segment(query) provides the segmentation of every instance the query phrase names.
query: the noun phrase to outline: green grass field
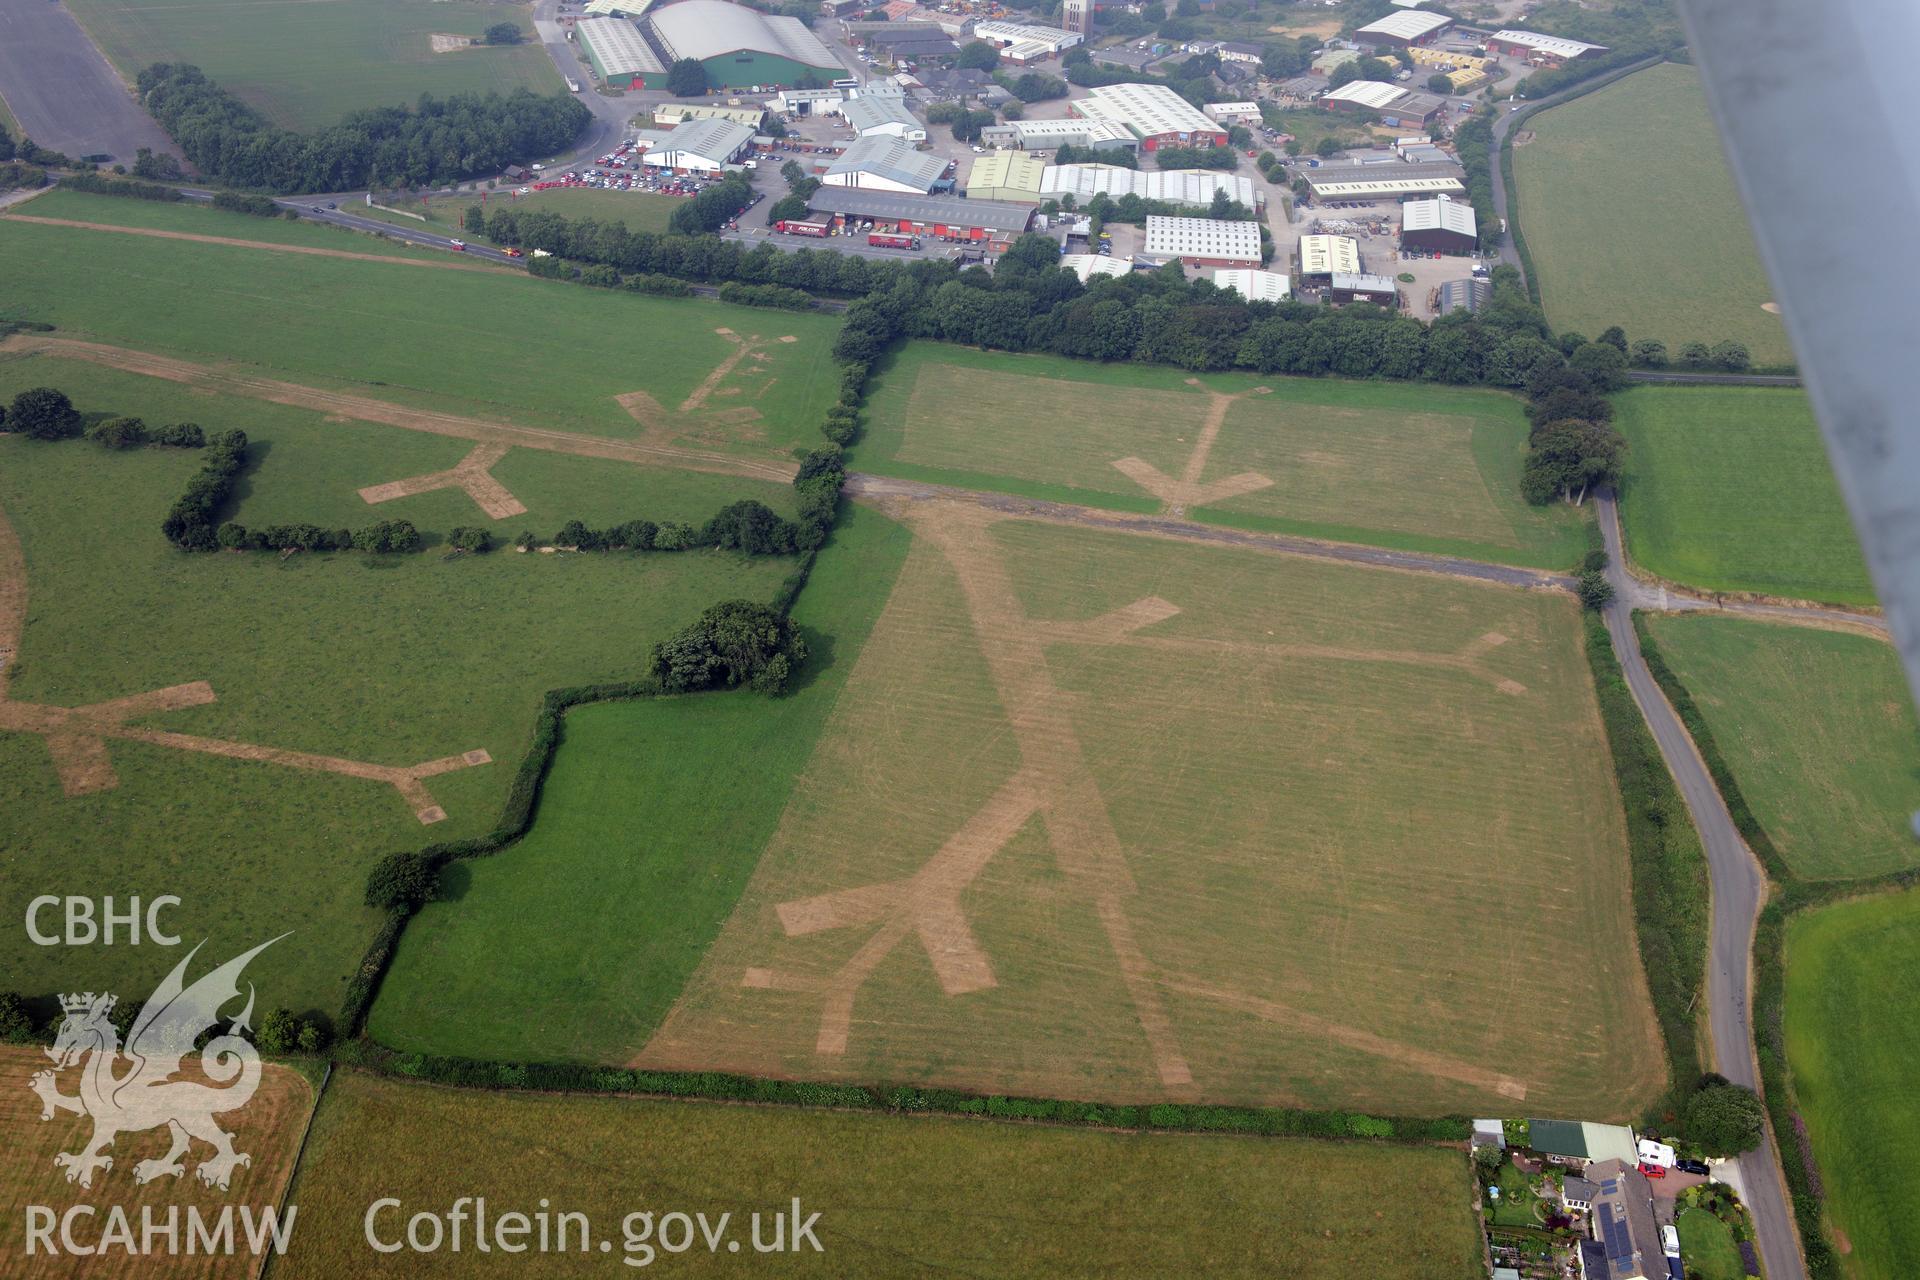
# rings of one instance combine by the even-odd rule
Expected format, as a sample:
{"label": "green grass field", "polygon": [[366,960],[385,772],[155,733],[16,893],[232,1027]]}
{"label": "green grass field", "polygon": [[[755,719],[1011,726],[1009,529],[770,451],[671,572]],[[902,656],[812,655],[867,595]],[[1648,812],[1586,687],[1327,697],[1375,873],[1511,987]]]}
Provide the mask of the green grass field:
{"label": "green grass field", "polygon": [[259,217],[220,210],[195,202],[164,203],[58,189],[38,197],[17,211],[24,215],[342,251],[445,263],[448,253],[412,246],[393,240],[310,221]]}
{"label": "green grass field", "polygon": [[1685,342],[1745,341],[1756,365],[1783,365],[1794,360],[1781,319],[1761,308],[1773,299],[1694,67],[1662,63],[1530,119],[1535,141],[1512,148],[1520,225],[1533,261],[1545,310],[1556,328],[1596,335],[1610,325],[1624,325],[1630,339],[1658,338],[1675,354]]}
{"label": "green grass field", "polygon": [[[25,897],[75,884],[97,893],[179,894],[183,935],[232,953],[291,928],[296,932],[256,962],[263,1002],[331,1015],[377,921],[359,904],[366,867],[386,851],[485,832],[495,820],[545,689],[636,674],[651,643],[718,598],[770,598],[794,563],[701,552],[683,557],[489,555],[446,561],[436,550],[410,556],[186,556],[160,537],[159,520],[201,462],[194,451],[140,450],[114,456],[82,441],[46,445],[0,436],[0,503],[25,549],[30,605],[21,651],[9,668],[13,700],[71,707],[204,679],[218,701],[145,719],[154,728],[401,767],[484,748],[494,763],[433,777],[426,785],[448,820],[425,828],[392,785],[120,740],[107,746],[118,787],[66,796],[41,738],[0,732],[0,845],[9,851],[1,908],[20,916]],[[61,385],[84,410],[248,430],[258,462],[241,480],[237,518],[255,524],[299,519],[358,526],[377,518],[410,517],[435,539],[457,522],[552,533],[565,519],[702,518],[727,501],[750,495],[783,506],[791,491],[769,484],[516,450],[497,467],[530,509],[524,517],[492,523],[459,491],[431,492],[370,508],[354,488],[449,464],[467,442],[326,420],[310,411],[210,396],[167,382],[39,356],[0,359],[0,399],[28,385]],[[114,947],[67,953],[31,946],[17,929],[0,946],[7,986],[38,993],[82,985],[140,997],[159,976],[137,948]]]}
{"label": "green grass field", "polygon": [[[900,508],[916,538],[909,559],[741,902],[638,1064],[810,1078],[928,1082],[984,1091],[1131,1101],[1160,1097],[1426,1113],[1519,1105],[1628,1116],[1658,1092],[1665,1076],[1634,944],[1620,817],[1571,602],[1555,597],[1255,553],[1005,520],[954,504],[918,503]],[[1596,941],[1569,970],[1560,940],[1573,931]]]}
{"label": "green grass field", "polygon": [[[492,857],[454,864],[446,882],[448,900],[431,905],[408,925],[368,1025],[381,1042],[411,1050],[513,1060],[618,1062],[655,1030],[735,904],[776,823],[906,553],[906,531],[872,512],[855,509],[824,552],[794,613],[815,652],[798,692],[773,702],[749,693],[591,705],[569,713],[564,745],[546,781],[534,829],[521,843]],[[583,911],[580,888],[595,885],[596,907]]]}
{"label": "green grass field", "polygon": [[[533,29],[528,5],[481,0],[159,0],[73,0],[74,15],[129,82],[152,62],[187,62],[200,66],[208,76],[284,127],[306,130],[333,123],[352,110],[412,104],[420,95],[525,88],[549,94],[565,87]],[[479,37],[491,24],[517,22],[526,37],[519,46],[432,51],[432,34]]]}
{"label": "green grass field", "polygon": [[[869,402],[869,431],[853,457],[862,470],[1148,513],[1178,504],[1189,517],[1219,524],[1553,568],[1570,566],[1583,550],[1582,512],[1528,507],[1517,495],[1526,425],[1514,398],[1496,392],[1389,383],[1218,375],[1196,380],[1173,370],[984,352],[938,344],[916,344],[892,359]],[[1218,487],[1249,474],[1264,482],[1246,493]]]}
{"label": "green grass field", "polygon": [[1629,442],[1620,504],[1629,553],[1637,565],[1669,581],[1710,591],[1743,592],[1852,605],[1872,605],[1875,599],[1862,554],[1805,396],[1797,390],[1737,387],[1638,387],[1616,397],[1617,423]]}
{"label": "green grass field", "polygon": [[1821,1173],[1829,1218],[1851,1247],[1839,1260],[1851,1280],[1902,1280],[1920,1273],[1920,1190],[1903,1173],[1920,1141],[1920,1112],[1911,1104],[1920,1080],[1920,893],[1911,890],[1831,906],[1795,916],[1787,931],[1785,1036],[1794,1092],[1808,1126]]}
{"label": "green grass field", "polygon": [[1702,1280],[1743,1280],[1746,1274],[1741,1255],[1730,1228],[1716,1216],[1702,1209],[1693,1208],[1682,1211],[1677,1220],[1681,1252],[1690,1275]]}
{"label": "green grass field", "polygon": [[[354,391],[404,405],[631,440],[646,432],[619,398],[644,390],[670,412],[664,442],[784,461],[796,444],[816,445],[820,420],[838,390],[829,350],[838,319],[590,289],[506,273],[448,270],[20,223],[0,217],[0,293],[10,317],[52,322],[61,335],[195,359],[234,362],[301,384]],[[703,407],[683,415],[674,412],[728,361],[734,362]]]}
{"label": "green grass field", "polygon": [[[672,1275],[742,1275],[760,1271],[859,1278],[968,1275],[1063,1278],[1126,1275],[1288,1276],[1290,1280],[1467,1280],[1484,1272],[1465,1159],[1451,1150],[1161,1134],[1115,1134],[979,1121],[438,1089],[349,1073],[337,1074],[320,1107],[291,1199],[300,1206],[300,1239],[274,1269],[276,1276],[512,1274],[539,1277],[600,1274],[646,1257],[621,1229],[632,1212],[731,1214],[731,1236],[750,1241],[752,1213],[768,1218],[798,1197],[824,1251],[768,1256],[706,1247],[651,1258]],[[374,1199],[396,1196],[405,1208],[379,1218],[379,1231],[428,1206],[440,1213],[464,1195],[485,1195],[490,1212],[536,1211],[543,1196],[554,1210],[583,1213],[612,1254],[376,1254],[366,1243],[362,1221]]]}
{"label": "green grass field", "polygon": [[1796,874],[1809,880],[1879,876],[1920,864],[1907,817],[1920,808],[1920,729],[1895,652],[1888,644],[1865,636],[1717,617],[1654,615],[1649,622],[1670,665],[1692,694],[1754,812]]}

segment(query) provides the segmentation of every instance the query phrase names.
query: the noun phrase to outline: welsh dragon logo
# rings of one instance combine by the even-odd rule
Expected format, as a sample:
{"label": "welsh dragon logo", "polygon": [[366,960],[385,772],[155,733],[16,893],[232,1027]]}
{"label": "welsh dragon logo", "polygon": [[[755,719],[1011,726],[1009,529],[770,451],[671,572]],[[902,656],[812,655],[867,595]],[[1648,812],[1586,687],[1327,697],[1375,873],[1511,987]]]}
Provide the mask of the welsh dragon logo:
{"label": "welsh dragon logo", "polygon": [[[196,1165],[196,1177],[206,1185],[226,1190],[235,1169],[252,1163],[249,1155],[235,1151],[232,1136],[215,1123],[214,1114],[236,1112],[254,1096],[262,1072],[258,1051],[239,1033],[250,1029],[255,994],[249,982],[245,1009],[200,1050],[200,1070],[213,1084],[174,1078],[198,1039],[222,1020],[220,1010],[240,995],[239,978],[247,963],[278,938],[251,949],[188,985],[184,977],[200,946],[196,946],[160,984],[131,1025],[124,1052],[110,1016],[118,997],[90,992],[61,996],[65,1016],[48,1055],[57,1066],[34,1073],[29,1086],[41,1098],[43,1122],[62,1111],[91,1116],[94,1126],[90,1140],[78,1151],[54,1156],[69,1181],[90,1189],[96,1170],[112,1170],[111,1151],[117,1135],[166,1127],[172,1144],[163,1158],[141,1160],[132,1168],[136,1184],[186,1173],[182,1159],[196,1139],[214,1148],[214,1154]],[[59,1072],[80,1066],[78,1095],[64,1095],[58,1089]]]}

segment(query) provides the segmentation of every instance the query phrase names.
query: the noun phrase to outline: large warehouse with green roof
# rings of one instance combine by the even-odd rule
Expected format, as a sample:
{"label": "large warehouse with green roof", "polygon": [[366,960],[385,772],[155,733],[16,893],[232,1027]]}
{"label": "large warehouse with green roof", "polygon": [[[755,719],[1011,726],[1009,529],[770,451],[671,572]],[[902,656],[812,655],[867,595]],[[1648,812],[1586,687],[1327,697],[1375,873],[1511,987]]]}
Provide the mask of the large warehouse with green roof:
{"label": "large warehouse with green roof", "polygon": [[823,42],[798,19],[764,14],[723,0],[684,0],[653,10],[644,25],[667,66],[689,57],[704,64],[712,88],[794,87],[813,80],[824,86],[848,72]]}

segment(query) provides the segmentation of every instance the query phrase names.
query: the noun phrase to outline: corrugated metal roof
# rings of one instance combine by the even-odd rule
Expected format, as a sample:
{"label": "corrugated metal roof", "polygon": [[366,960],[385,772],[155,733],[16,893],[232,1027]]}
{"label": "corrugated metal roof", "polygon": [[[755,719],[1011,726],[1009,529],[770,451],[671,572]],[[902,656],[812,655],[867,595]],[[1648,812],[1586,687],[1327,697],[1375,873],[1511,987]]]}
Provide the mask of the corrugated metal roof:
{"label": "corrugated metal roof", "polygon": [[924,133],[925,125],[908,109],[903,96],[896,93],[874,93],[870,92],[845,102],[840,108],[840,113],[852,129],[864,135],[872,130],[902,129]]}
{"label": "corrugated metal roof", "polygon": [[1607,46],[1593,44],[1521,30],[1502,30],[1494,33],[1492,39],[1525,46],[1550,55],[1565,58],[1573,58],[1590,51],[1605,51]]}
{"label": "corrugated metal roof", "polygon": [[1279,301],[1290,297],[1291,285],[1287,276],[1274,272],[1250,269],[1219,269],[1214,272],[1213,283],[1219,288],[1233,290],[1249,301]]}
{"label": "corrugated metal roof", "polygon": [[1349,291],[1373,293],[1390,293],[1397,292],[1396,282],[1390,277],[1372,274],[1334,273],[1331,279],[1331,288],[1336,291]]}
{"label": "corrugated metal roof", "polygon": [[1095,164],[1047,165],[1041,177],[1040,192],[1049,195],[1073,194],[1080,201],[1104,192],[1115,199],[1131,193],[1142,198],[1203,207],[1211,204],[1215,192],[1224,190],[1230,198],[1250,208],[1255,207],[1256,193],[1252,180],[1240,174],[1214,170],[1168,170],[1140,171],[1119,166]]}
{"label": "corrugated metal roof", "polygon": [[829,165],[825,173],[828,178],[845,176],[855,178],[863,174],[871,174],[880,179],[926,192],[944,174],[946,161],[930,153],[920,152],[898,139],[884,134],[858,139]]}
{"label": "corrugated metal roof", "polygon": [[1061,267],[1073,271],[1083,283],[1096,274],[1116,277],[1129,275],[1134,268],[1131,259],[1098,254],[1069,254],[1062,257],[1060,263]]}
{"label": "corrugated metal roof", "polygon": [[1358,272],[1360,264],[1357,240],[1352,237],[1321,234],[1309,234],[1301,237],[1299,247],[1302,275],[1316,275]]}
{"label": "corrugated metal roof", "polygon": [[1304,176],[1317,195],[1343,196],[1347,195],[1433,194],[1465,192],[1464,169],[1452,163],[1403,163],[1399,164],[1323,166],[1306,169]]}
{"label": "corrugated metal roof", "polygon": [[609,78],[643,73],[660,74],[667,69],[644,39],[635,23],[621,18],[597,17],[581,20],[574,25],[579,39],[586,44],[590,56],[600,70]]}
{"label": "corrugated metal roof", "polygon": [[889,193],[851,187],[823,186],[808,201],[810,208],[821,212],[980,228],[1014,234],[1025,231],[1033,218],[1034,207],[1010,203]]}
{"label": "corrugated metal roof", "polygon": [[643,17],[657,0],[590,0],[583,8],[583,14],[590,16],[626,16],[632,18]]}
{"label": "corrugated metal roof", "polygon": [[710,118],[695,121],[675,127],[662,145],[649,151],[644,159],[659,163],[655,158],[683,154],[699,157],[720,165],[728,162],[751,142],[755,132],[752,127],[723,119]]}
{"label": "corrugated metal roof", "polygon": [[1357,29],[1354,36],[1363,40],[1370,35],[1410,41],[1424,37],[1451,24],[1453,20],[1449,15],[1415,10],[1408,10],[1391,14]]}
{"label": "corrugated metal roof", "polygon": [[1402,206],[1403,231],[1444,230],[1472,237],[1477,236],[1475,215],[1471,203],[1442,198],[1409,201]]}
{"label": "corrugated metal roof", "polygon": [[682,0],[655,11],[647,21],[673,61],[686,57],[701,60],[745,50],[788,58],[807,67],[840,70],[843,66],[820,39],[797,19],[767,15],[723,0]]}
{"label": "corrugated metal roof", "polygon": [[966,185],[970,191],[977,188],[998,188],[1031,191],[1037,203],[1043,190],[1043,178],[1049,168],[1041,160],[1022,151],[996,150],[976,159],[971,167]]}
{"label": "corrugated metal roof", "polygon": [[1327,93],[1322,100],[1332,102],[1355,102],[1368,107],[1378,109],[1406,95],[1407,91],[1394,83],[1363,80],[1355,80]]}
{"label": "corrugated metal roof", "polygon": [[1069,108],[1088,119],[1109,121],[1123,125],[1142,138],[1172,133],[1221,133],[1221,125],[1164,85],[1124,83],[1092,88],[1087,97],[1070,102]]}
{"label": "corrugated metal roof", "polygon": [[1226,258],[1258,260],[1262,248],[1257,222],[1149,215],[1147,219],[1144,251],[1148,256]]}

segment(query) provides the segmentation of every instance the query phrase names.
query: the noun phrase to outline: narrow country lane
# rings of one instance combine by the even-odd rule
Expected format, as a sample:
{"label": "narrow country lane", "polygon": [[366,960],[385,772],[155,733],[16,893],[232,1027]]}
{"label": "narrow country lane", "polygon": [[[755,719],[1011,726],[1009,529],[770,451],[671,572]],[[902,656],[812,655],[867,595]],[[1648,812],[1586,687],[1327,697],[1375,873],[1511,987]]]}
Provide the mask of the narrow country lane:
{"label": "narrow country lane", "polygon": [[[1636,586],[1626,569],[1616,503],[1610,493],[1600,497],[1598,511],[1610,561],[1607,573],[1616,596],[1603,615],[1630,689],[1687,804],[1707,855],[1711,893],[1711,919],[1708,955],[1707,992],[1713,1068],[1732,1081],[1759,1090],[1751,1017],[1751,956],[1756,920],[1768,892],[1763,868],[1741,838],[1731,816],[1689,734],[1659,688],[1645,662],[1631,620]],[[1763,1147],[1739,1159],[1739,1173],[1754,1220],[1760,1253],[1770,1280],[1805,1280],[1806,1273],[1771,1130]]]}

